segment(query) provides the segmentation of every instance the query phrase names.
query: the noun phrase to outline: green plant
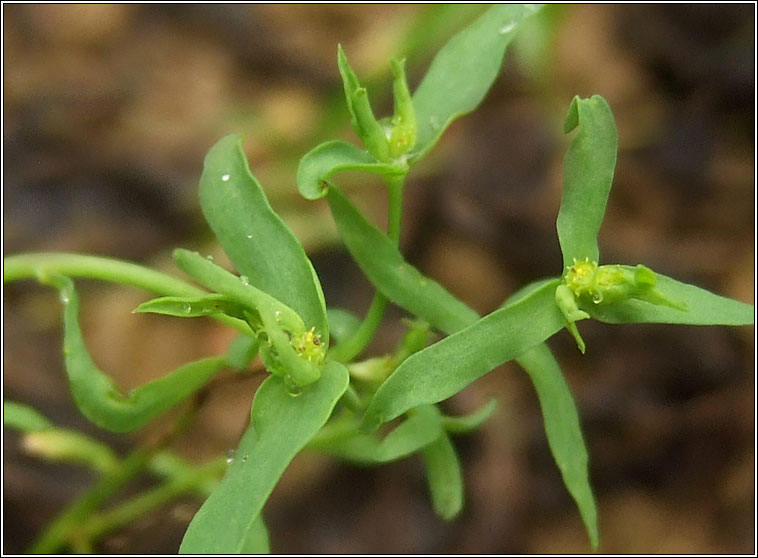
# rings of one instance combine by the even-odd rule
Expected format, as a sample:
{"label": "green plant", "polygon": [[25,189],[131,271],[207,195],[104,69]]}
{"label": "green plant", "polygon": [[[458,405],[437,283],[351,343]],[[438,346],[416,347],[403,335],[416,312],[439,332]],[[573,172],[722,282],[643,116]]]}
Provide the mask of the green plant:
{"label": "green plant", "polygon": [[[457,516],[463,504],[462,474],[450,436],[476,428],[496,410],[492,402],[468,417],[446,417],[436,405],[502,363],[515,359],[527,372],[535,386],[543,412],[548,440],[566,485],[576,501],[594,548],[599,544],[597,514],[589,481],[587,457],[575,405],[558,365],[544,341],[566,327],[583,353],[586,349],[576,322],[591,318],[608,323],[753,324],[753,308],[663,276],[644,266],[600,265],[597,241],[616,162],[617,139],[613,115],[602,97],[572,100],[564,131],[576,132],[564,163],[563,195],[557,225],[563,259],[560,275],[525,286],[495,311],[484,318],[405,261],[399,250],[404,182],[412,167],[428,153],[454,118],[476,109],[499,72],[505,49],[523,21],[539,8],[513,5],[493,7],[444,46],[412,96],[400,61],[392,61],[395,108],[392,118],[376,120],[366,92],[340,48],[338,62],[352,124],[364,148],[341,141],[326,142],[302,157],[297,175],[298,188],[305,198],[327,200],[345,246],[378,291],[364,319],[326,305],[318,277],[299,242],[273,210],[248,167],[239,136],[225,136],[208,153],[200,183],[200,200],[205,217],[240,275],[235,275],[195,252],[176,250],[175,264],[204,289],[133,263],[71,254],[26,254],[5,258],[4,281],[32,278],[58,289],[64,308],[64,358],[74,402],[95,425],[116,432],[134,431],[194,393],[225,367],[244,371],[257,354],[271,375],[254,395],[249,426],[228,465],[225,456],[198,467],[156,447],[140,449],[120,460],[108,447],[78,433],[56,428],[30,408],[5,402],[5,424],[26,431],[25,444],[47,458],[82,462],[102,474],[96,486],[62,514],[37,542],[33,550],[52,553],[65,543],[85,552],[99,535],[182,493],[192,491],[209,497],[188,528],[180,551],[192,553],[268,551],[263,506],[289,462],[305,447],[361,463],[379,464],[420,452],[425,462],[434,509],[445,520]],[[161,295],[134,310],[183,317],[210,316],[240,331],[226,355],[192,362],[127,394],[123,392],[91,361],[78,322],[79,300],[71,277],[93,278],[137,286]],[[329,179],[343,170],[375,173],[386,181],[389,206],[386,234],[373,226]],[[391,301],[415,317],[393,354],[359,360]],[[113,509],[91,515],[130,478],[146,469],[165,480],[161,485]],[[430,345],[433,330],[448,336]],[[379,427],[395,419],[400,423],[379,433]]]}

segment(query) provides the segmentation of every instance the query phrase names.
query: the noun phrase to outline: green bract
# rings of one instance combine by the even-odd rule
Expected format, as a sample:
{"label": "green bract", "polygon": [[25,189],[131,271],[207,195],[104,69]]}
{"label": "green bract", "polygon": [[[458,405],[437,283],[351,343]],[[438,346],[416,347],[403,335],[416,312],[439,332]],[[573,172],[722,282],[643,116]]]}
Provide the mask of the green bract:
{"label": "green bract", "polygon": [[[498,408],[494,399],[466,416],[447,417],[437,405],[504,363],[514,360],[530,377],[542,412],[547,441],[567,489],[575,501],[594,549],[599,545],[598,515],[589,476],[589,458],[572,392],[545,341],[566,327],[583,353],[587,348],[576,323],[590,318],[604,323],[753,324],[754,307],[663,276],[644,265],[602,264],[598,240],[615,169],[618,138],[609,103],[599,96],[571,100],[563,131],[574,134],[564,160],[562,199],[555,226],[563,257],[558,274],[524,285],[498,308],[482,316],[407,261],[399,249],[404,180],[456,118],[476,108],[499,75],[506,47],[539,5],[493,5],[440,49],[413,94],[405,74],[405,59],[392,59],[394,114],[376,118],[366,90],[338,45],[338,62],[347,110],[361,146],[334,139],[317,146],[300,159],[296,185],[305,199],[325,198],[344,246],[377,291],[364,317],[327,305],[316,272],[299,241],[271,207],[260,184],[251,173],[239,135],[224,136],[208,151],[198,191],[203,214],[235,269],[231,271],[191,250],[176,249],[174,264],[200,286],[133,263],[76,254],[25,254],[4,258],[4,281],[35,279],[58,290],[63,306],[63,354],[71,392],[78,409],[94,424],[115,432],[134,431],[188,398],[193,402],[177,417],[173,435],[189,420],[218,372],[243,373],[253,369],[270,373],[251,397],[250,417],[240,417],[244,432],[233,455],[197,465],[168,452],[164,443],[142,447],[123,458],[95,438],[57,427],[36,411],[19,403],[4,402],[4,424],[20,431],[25,452],[45,459],[85,465],[99,476],[96,484],[63,512],[31,547],[32,552],[54,553],[67,546],[86,553],[99,537],[188,492],[207,498],[189,525],[179,551],[192,554],[265,553],[271,551],[264,516],[266,502],[290,462],[301,450],[314,451],[364,465],[378,465],[414,456],[424,461],[433,510],[446,521],[455,518],[464,507],[463,471],[451,436],[477,430]],[[185,318],[208,317],[237,330],[224,355],[197,360],[125,394],[96,366],[87,350],[79,321],[79,299],[72,278],[98,279],[139,287],[159,297],[141,303],[133,312]],[[344,170],[377,174],[386,182],[388,201],[386,233],[369,221],[331,180]],[[362,359],[390,303],[406,311],[405,332],[392,351]],[[110,508],[100,509],[129,479],[146,472],[159,479],[154,488]]]}

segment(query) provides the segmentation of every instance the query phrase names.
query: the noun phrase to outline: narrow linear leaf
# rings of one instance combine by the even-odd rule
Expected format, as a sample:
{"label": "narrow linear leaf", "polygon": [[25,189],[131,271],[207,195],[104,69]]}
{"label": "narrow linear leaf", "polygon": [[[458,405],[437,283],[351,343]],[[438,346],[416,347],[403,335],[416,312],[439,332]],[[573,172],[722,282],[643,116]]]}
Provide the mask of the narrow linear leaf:
{"label": "narrow linear leaf", "polygon": [[460,463],[455,449],[448,435],[443,433],[436,441],[424,447],[422,453],[427,472],[427,478],[434,509],[438,516],[447,521],[454,519],[460,512],[463,506],[464,498],[464,491],[463,476]]}
{"label": "narrow linear leaf", "polygon": [[262,384],[256,393],[251,411],[251,424],[239,443],[234,459],[221,483],[196,514],[189,526],[181,545],[180,552],[190,554],[222,554],[243,552],[253,531],[260,528],[259,519],[263,506],[283,472],[294,457],[327,421],[335,405],[347,388],[349,377],[347,369],[338,362],[330,362],[326,366],[320,380],[304,388],[298,397],[292,397],[281,378],[272,375]]}
{"label": "narrow linear leaf", "polygon": [[[96,279],[140,288],[159,295],[195,297],[201,297],[209,293],[194,285],[148,267],[122,260],[71,253],[49,253],[44,252],[15,255],[5,258],[3,264],[3,282],[25,279],[34,279],[54,275],[60,275],[72,278],[80,277],[90,279]],[[244,333],[250,333],[250,328],[244,321],[221,314],[212,314],[213,318]]]}
{"label": "narrow linear leaf", "polygon": [[467,433],[478,428],[492,416],[498,407],[498,403],[496,399],[492,398],[478,409],[470,414],[462,416],[443,416],[442,423],[444,428],[448,433],[459,434]]}
{"label": "narrow linear leaf", "polygon": [[257,338],[244,335],[238,335],[230,344],[226,352],[225,358],[230,367],[240,370],[248,366],[258,353],[260,348],[260,344]]}
{"label": "narrow linear leaf", "polygon": [[22,440],[22,447],[27,454],[53,462],[71,463],[86,466],[99,473],[109,473],[116,470],[119,461],[109,446],[91,437],[73,430],[54,427],[26,434]]}
{"label": "narrow linear leaf", "polygon": [[226,365],[226,359],[222,357],[205,358],[185,365],[164,376],[123,394],[112,379],[97,368],[86,348],[78,320],[79,298],[71,280],[61,276],[48,276],[43,281],[58,288],[64,307],[64,335],[63,348],[65,364],[71,390],[78,408],[91,421],[102,428],[115,432],[125,432],[138,429],[194,393]]}
{"label": "narrow linear leaf", "polygon": [[321,144],[306,154],[300,161],[297,173],[297,182],[299,191],[305,198],[313,200],[321,198],[326,194],[328,187],[326,180],[337,173],[345,171],[362,171],[386,176],[402,174],[407,172],[407,168],[397,167],[391,164],[378,162],[366,150],[340,140],[335,140]]}
{"label": "narrow linear leaf", "polygon": [[3,424],[8,427],[25,432],[34,432],[53,427],[52,423],[49,419],[32,407],[20,403],[9,401],[3,401]]}
{"label": "narrow linear leaf", "polygon": [[144,302],[134,309],[132,313],[153,313],[178,317],[190,317],[207,316],[212,314],[223,313],[237,318],[244,319],[244,309],[240,304],[236,304],[228,300],[223,294],[211,294],[200,297],[181,297],[177,296],[161,297]]}
{"label": "narrow linear leaf", "polygon": [[608,196],[611,188],[616,162],[618,140],[615,122],[610,107],[602,97],[596,95],[588,99],[574,98],[567,114],[564,130],[568,133],[579,128],[563,161],[563,180],[561,205],[557,219],[557,230],[563,257],[564,267],[562,273],[573,263],[574,258],[579,261],[587,258],[591,261],[599,262],[599,251],[597,243],[597,236],[604,217]]}
{"label": "narrow linear leaf", "polygon": [[272,209],[260,185],[251,173],[242,146],[240,135],[230,135],[219,140],[207,154],[200,182],[200,203],[207,221],[240,275],[246,276],[251,284],[295,310],[309,328],[314,326],[325,342],[329,342],[323,294],[314,270],[301,244],[282,220]]}
{"label": "narrow linear leaf", "polygon": [[308,447],[359,463],[384,463],[397,460],[411,455],[432,443],[444,434],[439,410],[434,405],[425,405],[409,411],[409,417],[381,439],[374,434],[368,434],[357,431],[355,421],[338,422],[325,428],[312,440]]}
{"label": "narrow linear leaf", "polygon": [[433,147],[449,124],[458,117],[474,110],[482,100],[499,74],[506,48],[518,31],[522,21],[540,9],[540,5],[530,4],[494,5],[476,20],[456,35],[439,51],[413,96],[417,127],[416,152],[411,159],[416,162]]}
{"label": "narrow linear leaf", "polygon": [[518,302],[495,311],[466,328],[413,355],[403,362],[378,390],[371,401],[364,417],[362,427],[366,431],[370,431],[410,409],[419,405],[435,403],[450,397],[495,367],[515,358],[528,349],[542,342],[565,326],[565,320],[553,301],[558,279],[543,286]]}
{"label": "narrow linear leaf", "polygon": [[[755,309],[752,305],[718,295],[693,285],[680,282],[661,274],[655,273],[655,287],[662,295],[671,300],[686,304],[688,310],[679,310],[668,306],[656,305],[636,299],[623,300],[607,305],[586,305],[582,307],[594,318],[605,323],[661,323],[695,325],[749,325],[754,323]],[[631,271],[636,269],[632,266],[620,266]]]}
{"label": "narrow linear leaf", "polygon": [[597,511],[589,479],[588,455],[582,434],[576,405],[558,364],[546,344],[541,344],[520,355],[519,363],[528,373],[536,390],[541,408],[548,442],[552,453],[564,480],[565,485],[576,502],[585,525],[593,548],[597,549],[599,542],[599,535],[597,521]]}
{"label": "narrow linear leaf", "polygon": [[426,277],[406,262],[393,242],[383,233],[367,222],[342,192],[333,187],[329,192],[327,198],[342,239],[351,254],[359,266],[381,293],[394,303],[415,313],[434,326],[445,332],[457,331],[469,325],[479,318],[478,314],[456,298],[436,282]]}

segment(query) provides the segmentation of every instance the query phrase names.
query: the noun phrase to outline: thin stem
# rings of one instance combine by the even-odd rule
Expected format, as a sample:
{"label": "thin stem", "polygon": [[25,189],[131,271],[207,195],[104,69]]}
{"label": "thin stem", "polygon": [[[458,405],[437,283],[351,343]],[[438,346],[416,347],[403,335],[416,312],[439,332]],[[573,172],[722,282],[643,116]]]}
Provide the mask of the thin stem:
{"label": "thin stem", "polygon": [[86,539],[91,541],[98,538],[107,532],[112,531],[127,524],[153,510],[164,505],[177,497],[202,485],[210,479],[217,479],[221,476],[228,466],[225,458],[212,461],[177,477],[158,487],[137,496],[105,512],[99,514],[89,519],[84,527]]}
{"label": "thin stem", "polygon": [[[61,252],[62,253],[30,253],[11,256],[4,258],[3,267],[3,281],[7,282],[25,279],[38,279],[52,274],[100,280],[138,287],[159,295],[174,296],[203,296],[208,292],[172,276],[142,265],[116,259],[103,257]],[[215,314],[211,317],[244,333],[250,334],[250,328],[243,321],[221,314]]]}
{"label": "thin stem", "polygon": [[[387,298],[380,293],[376,292],[366,316],[360,326],[350,338],[330,350],[329,358],[342,362],[348,362],[358,357],[372,339],[378,329],[388,303]],[[398,246],[401,231],[403,186],[406,174],[385,177],[388,190],[388,218],[387,233],[390,239]]]}
{"label": "thin stem", "polygon": [[71,537],[97,508],[136,475],[144,469],[152,453],[142,449],[138,449],[121,462],[119,467],[112,472],[103,476],[97,483],[74,502],[52,523],[45,530],[35,542],[29,552],[35,554],[49,554],[56,553]]}

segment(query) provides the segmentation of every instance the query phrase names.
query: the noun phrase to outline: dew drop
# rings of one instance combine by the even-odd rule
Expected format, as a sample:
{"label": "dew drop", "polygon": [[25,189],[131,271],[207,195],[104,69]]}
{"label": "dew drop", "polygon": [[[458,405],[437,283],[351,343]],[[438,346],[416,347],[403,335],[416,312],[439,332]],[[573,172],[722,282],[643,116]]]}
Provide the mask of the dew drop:
{"label": "dew drop", "polygon": [[207,257],[206,255],[206,260],[208,260],[210,262],[214,262],[214,257],[212,255],[208,255]]}
{"label": "dew drop", "polygon": [[248,458],[248,454],[245,454],[242,459],[243,464],[244,463],[246,462]]}
{"label": "dew drop", "polygon": [[297,397],[301,395],[302,391],[301,387],[296,384],[289,374],[284,377],[284,384],[287,391],[289,395],[293,397]]}
{"label": "dew drop", "polygon": [[245,275],[241,275],[239,278],[241,283],[244,285],[249,285],[249,278]]}
{"label": "dew drop", "polygon": [[277,322],[281,322],[281,312],[279,311],[275,311],[275,318]]}
{"label": "dew drop", "polygon": [[192,310],[192,307],[190,303],[186,302],[182,304],[182,309],[185,314],[190,314]]}
{"label": "dew drop", "polygon": [[251,233],[249,234],[248,235],[247,233],[246,238],[251,239],[253,238],[253,234]]}
{"label": "dew drop", "polygon": [[227,455],[226,462],[227,464],[231,464],[233,462],[235,454],[235,450],[233,449],[231,449],[227,451]]}
{"label": "dew drop", "polygon": [[70,300],[68,293],[61,291],[59,296],[60,302],[64,304],[68,304]]}
{"label": "dew drop", "polygon": [[221,177],[222,181],[226,182],[230,180],[230,174],[225,174]]}
{"label": "dew drop", "polygon": [[513,30],[516,26],[516,22],[512,22],[507,24],[500,28],[499,33],[502,34],[506,34]]}
{"label": "dew drop", "polygon": [[598,304],[602,302],[603,300],[603,295],[600,293],[595,293],[594,295],[593,293],[592,299],[594,304]]}

